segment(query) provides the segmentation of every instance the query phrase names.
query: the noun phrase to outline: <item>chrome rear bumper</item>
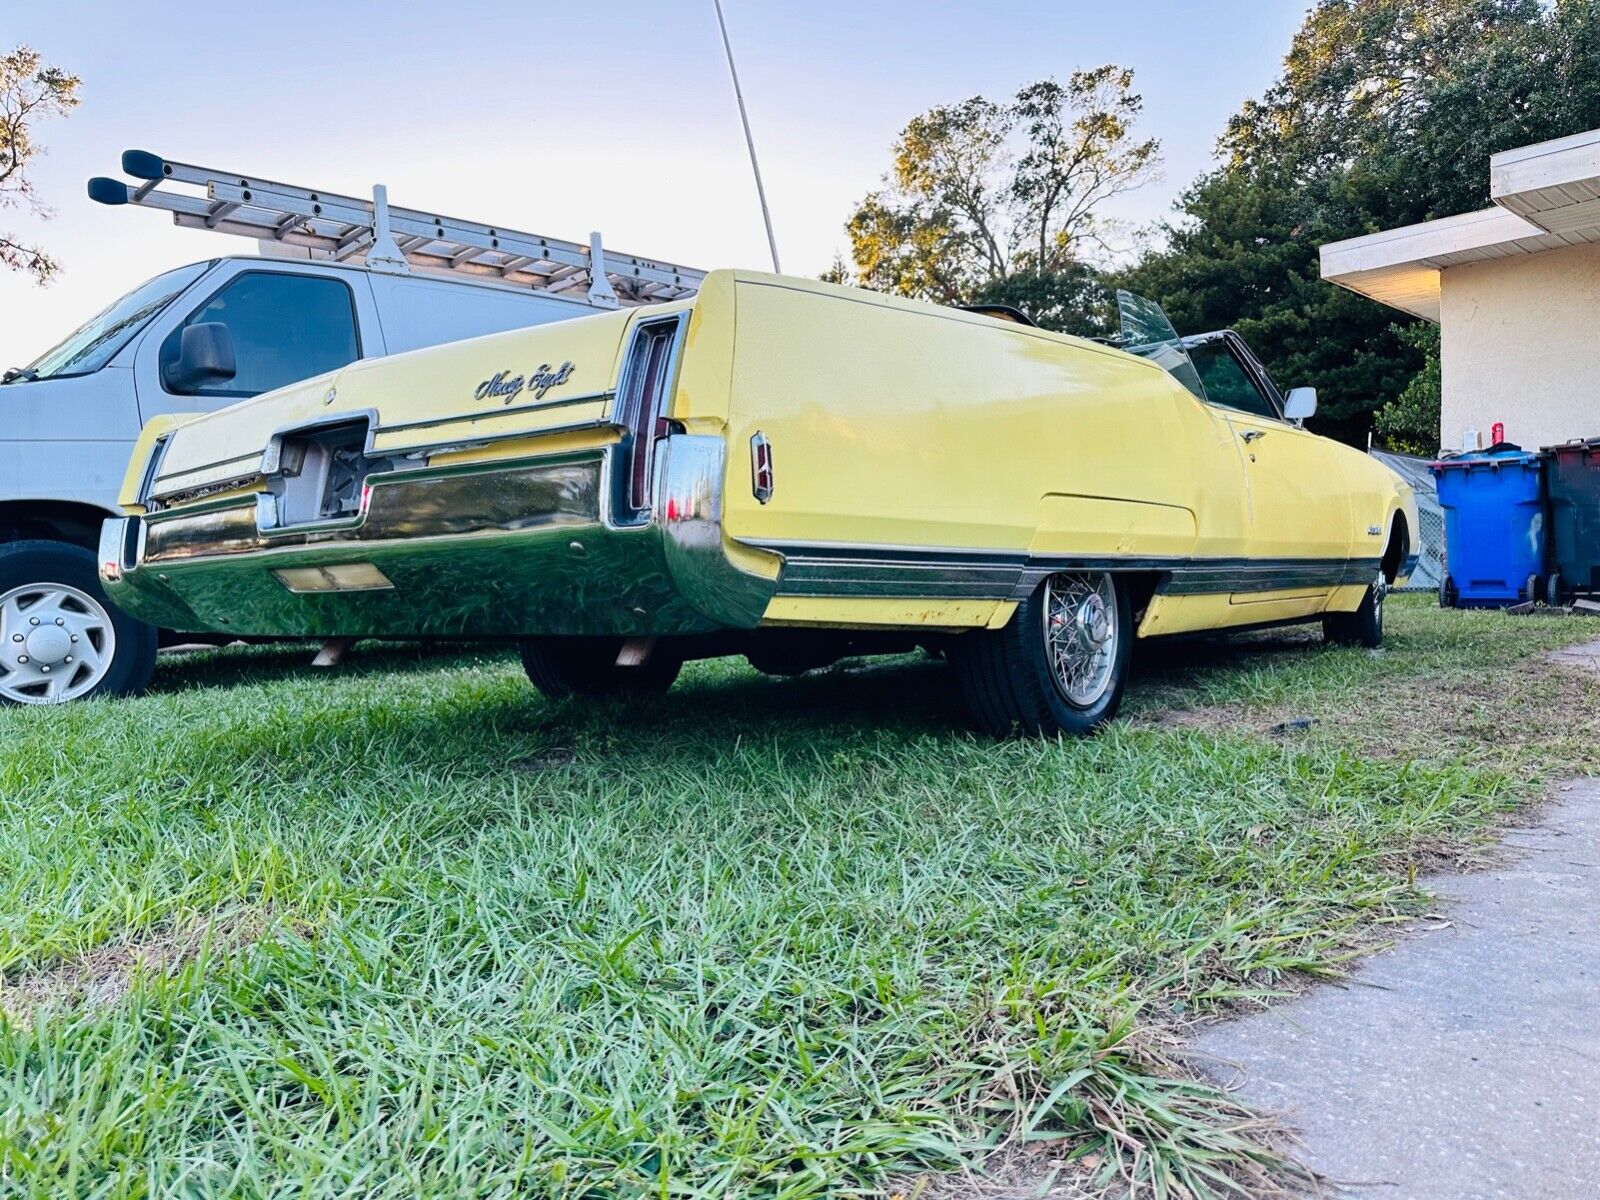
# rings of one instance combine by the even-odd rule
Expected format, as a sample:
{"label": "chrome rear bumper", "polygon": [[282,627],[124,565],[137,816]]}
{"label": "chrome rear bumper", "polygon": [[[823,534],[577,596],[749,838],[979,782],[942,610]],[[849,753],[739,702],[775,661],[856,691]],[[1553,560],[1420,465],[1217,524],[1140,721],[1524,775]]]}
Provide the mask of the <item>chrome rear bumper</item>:
{"label": "chrome rear bumper", "polygon": [[143,621],[173,629],[293,636],[505,636],[551,634],[671,635],[755,627],[775,589],[779,560],[771,557],[771,577],[744,570],[729,559],[720,525],[725,446],[719,437],[677,434],[657,443],[653,512],[645,523],[621,525],[611,520],[611,450],[450,468],[399,471],[371,477],[354,518],[275,529],[271,496],[229,500],[107,522],[101,535],[100,574],[112,601]]}

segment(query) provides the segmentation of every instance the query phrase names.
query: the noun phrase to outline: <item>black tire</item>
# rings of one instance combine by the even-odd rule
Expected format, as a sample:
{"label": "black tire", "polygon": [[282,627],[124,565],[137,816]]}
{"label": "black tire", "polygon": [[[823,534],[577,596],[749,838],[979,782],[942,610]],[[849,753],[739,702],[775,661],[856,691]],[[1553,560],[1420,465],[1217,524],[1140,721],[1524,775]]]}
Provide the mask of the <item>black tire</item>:
{"label": "black tire", "polygon": [[967,704],[978,727],[995,737],[1092,733],[1115,716],[1125,687],[1134,630],[1127,586],[1115,575],[1086,577],[1109,580],[1114,602],[1105,607],[1114,617],[1115,642],[1112,649],[1108,682],[1091,703],[1072,703],[1058,679],[1047,647],[1046,626],[1047,587],[1070,576],[1062,574],[1044,582],[1029,598],[1020,603],[1010,622],[1002,629],[973,631],[956,638],[948,650]]}
{"label": "black tire", "polygon": [[[26,589],[56,585],[75,590],[99,606],[114,635],[109,664],[93,685],[65,699],[84,699],[95,696],[133,696],[145,690],[153,673],[157,650],[157,629],[116,609],[105,596],[98,577],[96,556],[88,549],[67,543],[43,540],[26,540],[0,544],[0,598],[17,593],[27,600]],[[49,703],[43,692],[29,693],[24,685],[5,688],[6,681],[16,679],[18,656],[33,634],[8,629],[0,646],[0,691],[0,703]],[[70,669],[63,660],[60,678],[71,682]]]}
{"label": "black tire", "polygon": [[618,637],[551,637],[525,640],[521,646],[522,661],[530,682],[545,696],[553,701],[575,695],[593,697],[619,695],[643,696],[664,694],[674,683],[683,665],[682,656],[668,645],[658,642],[642,665],[626,667],[615,664],[625,639]]}
{"label": "black tire", "polygon": [[1545,587],[1545,598],[1547,605],[1561,607],[1565,600],[1563,580],[1559,571],[1552,571],[1547,577]]}
{"label": "black tire", "polygon": [[1537,573],[1528,575],[1521,593],[1521,598],[1524,603],[1536,603],[1544,597],[1543,582]]}
{"label": "black tire", "polygon": [[1446,574],[1441,581],[1439,591],[1439,603],[1441,608],[1452,609],[1458,606],[1459,592],[1453,578]]}
{"label": "black tire", "polygon": [[1385,601],[1388,589],[1387,580],[1381,577],[1366,589],[1359,609],[1352,613],[1334,613],[1323,617],[1324,638],[1331,643],[1376,648],[1382,644]]}

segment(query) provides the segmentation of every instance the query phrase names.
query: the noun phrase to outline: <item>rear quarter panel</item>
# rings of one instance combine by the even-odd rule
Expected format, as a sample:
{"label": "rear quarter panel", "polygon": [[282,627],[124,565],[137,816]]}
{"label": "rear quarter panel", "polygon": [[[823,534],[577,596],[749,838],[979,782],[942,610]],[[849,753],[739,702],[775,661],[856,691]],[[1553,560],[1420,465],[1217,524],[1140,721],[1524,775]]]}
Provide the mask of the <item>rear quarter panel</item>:
{"label": "rear quarter panel", "polygon": [[[1199,531],[1195,502],[1206,486],[1217,486],[1224,508],[1231,498],[1224,481],[1201,484],[1211,421],[1161,369],[1110,348],[973,314],[818,284],[739,274],[729,417],[728,533],[744,541],[988,549],[1048,553],[1186,554],[1194,549]],[[773,447],[775,489],[769,504],[758,504],[750,493],[749,443],[759,430]]]}

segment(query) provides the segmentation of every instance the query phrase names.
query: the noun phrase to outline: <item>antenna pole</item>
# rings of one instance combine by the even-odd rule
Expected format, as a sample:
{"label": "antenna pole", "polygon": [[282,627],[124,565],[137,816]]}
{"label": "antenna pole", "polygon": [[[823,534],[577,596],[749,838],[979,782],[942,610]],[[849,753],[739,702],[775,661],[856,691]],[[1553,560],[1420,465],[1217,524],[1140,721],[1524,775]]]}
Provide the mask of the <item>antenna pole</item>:
{"label": "antenna pole", "polygon": [[776,242],[745,104],[735,65],[722,8],[721,0],[713,0],[749,153],[774,271],[781,274]]}

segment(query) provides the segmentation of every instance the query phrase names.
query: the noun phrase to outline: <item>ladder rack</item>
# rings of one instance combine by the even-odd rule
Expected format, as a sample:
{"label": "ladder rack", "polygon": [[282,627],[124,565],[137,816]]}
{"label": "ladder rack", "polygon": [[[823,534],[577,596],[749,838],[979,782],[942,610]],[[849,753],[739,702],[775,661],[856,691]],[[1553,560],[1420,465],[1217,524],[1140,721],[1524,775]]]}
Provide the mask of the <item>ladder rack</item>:
{"label": "ladder rack", "polygon": [[[144,182],[133,184],[99,176],[88,181],[89,198],[110,205],[133,204],[170,211],[177,226],[246,236],[260,240],[309,248],[315,256],[364,264],[371,270],[404,274],[413,268],[580,298],[602,308],[680,299],[696,292],[706,272],[603,249],[598,232],[591,234],[588,245],[388,205],[385,188],[379,185],[370,200],[307,189],[167,160],[148,152],[129,150],[121,158],[123,172]],[[203,195],[176,186],[202,189]]]}

